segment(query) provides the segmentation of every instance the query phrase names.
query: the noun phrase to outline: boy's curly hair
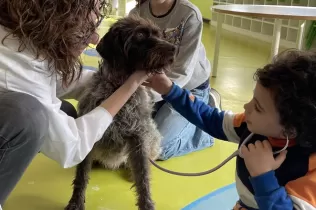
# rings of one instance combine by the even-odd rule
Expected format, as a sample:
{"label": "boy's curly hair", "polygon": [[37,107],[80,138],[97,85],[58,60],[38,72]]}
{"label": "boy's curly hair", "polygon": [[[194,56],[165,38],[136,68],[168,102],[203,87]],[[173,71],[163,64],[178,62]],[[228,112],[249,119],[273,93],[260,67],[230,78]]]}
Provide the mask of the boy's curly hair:
{"label": "boy's curly hair", "polygon": [[[12,35],[20,40],[19,52],[27,48],[34,52],[37,58],[40,57],[48,61],[50,71],[54,71],[61,76],[64,85],[68,85],[74,80],[79,78],[82,68],[80,58],[75,54],[79,45],[86,43],[97,27],[96,22],[101,20],[102,17],[106,15],[108,3],[104,0],[14,0],[0,0],[0,24],[7,28],[9,32],[7,36]],[[96,20],[91,18],[91,13],[96,14]]]}
{"label": "boy's curly hair", "polygon": [[262,85],[270,90],[273,95],[275,102],[275,104],[280,116],[280,123],[284,126],[286,135],[291,136],[294,134],[296,141],[300,146],[305,147],[308,152],[316,152],[316,53],[309,51],[287,50],[275,57],[272,63],[265,66],[257,71],[254,78]]}

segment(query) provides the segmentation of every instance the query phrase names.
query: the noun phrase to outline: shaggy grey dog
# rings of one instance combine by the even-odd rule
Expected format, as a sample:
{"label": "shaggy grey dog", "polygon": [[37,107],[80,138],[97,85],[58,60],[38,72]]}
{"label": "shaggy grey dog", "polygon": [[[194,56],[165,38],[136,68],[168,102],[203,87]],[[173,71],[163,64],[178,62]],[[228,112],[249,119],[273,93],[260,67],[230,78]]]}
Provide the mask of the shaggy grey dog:
{"label": "shaggy grey dog", "polygon": [[[151,116],[153,109],[153,102],[149,90],[142,86],[132,95],[127,103],[114,118],[112,123],[105,133],[100,141],[96,143],[92,150],[82,163],[77,166],[75,179],[73,182],[74,188],[72,197],[68,205],[65,210],[84,210],[85,192],[88,183],[89,173],[94,163],[98,163],[108,169],[116,169],[123,166],[129,168],[136,187],[137,196],[137,205],[140,210],[151,210],[155,209],[154,204],[151,198],[150,188],[149,163],[148,158],[155,160],[158,156],[160,152],[160,145],[161,137]],[[88,113],[96,107],[104,100],[110,96],[117,88],[121,86],[130,75],[137,70],[141,69],[151,73],[160,73],[168,68],[173,63],[176,49],[175,46],[163,40],[161,32],[159,28],[150,22],[139,17],[127,17],[119,20],[110,28],[108,33],[102,38],[96,49],[102,58],[98,71],[94,76],[79,101],[79,116]]]}

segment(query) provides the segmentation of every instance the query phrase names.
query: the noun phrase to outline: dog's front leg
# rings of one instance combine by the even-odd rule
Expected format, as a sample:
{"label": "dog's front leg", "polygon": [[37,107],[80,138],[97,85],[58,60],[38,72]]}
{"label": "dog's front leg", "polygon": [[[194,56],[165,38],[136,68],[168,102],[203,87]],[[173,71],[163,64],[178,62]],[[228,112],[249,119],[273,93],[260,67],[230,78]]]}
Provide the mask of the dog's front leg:
{"label": "dog's front leg", "polygon": [[137,195],[137,205],[139,210],[153,210],[155,209],[154,204],[151,198],[150,185],[150,172],[149,165],[148,156],[143,143],[142,137],[138,136],[134,136],[129,139],[129,147],[130,151],[129,158],[129,166],[131,167],[133,178],[135,182],[135,184]]}
{"label": "dog's front leg", "polygon": [[76,174],[75,178],[73,182],[73,193],[68,205],[65,209],[66,210],[84,210],[85,208],[85,195],[86,189],[89,179],[89,173],[91,169],[92,165],[92,161],[89,155],[77,166],[76,170]]}

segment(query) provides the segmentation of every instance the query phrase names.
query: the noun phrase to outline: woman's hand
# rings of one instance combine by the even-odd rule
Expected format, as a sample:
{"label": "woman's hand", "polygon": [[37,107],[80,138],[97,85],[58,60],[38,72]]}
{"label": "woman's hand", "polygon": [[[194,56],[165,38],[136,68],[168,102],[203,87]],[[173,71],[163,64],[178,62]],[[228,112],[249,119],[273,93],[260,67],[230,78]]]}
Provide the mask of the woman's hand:
{"label": "woman's hand", "polygon": [[136,71],[130,76],[128,80],[134,81],[135,82],[139,85],[140,85],[150,77],[152,76],[150,75],[145,71],[141,70],[138,70]]}
{"label": "woman's hand", "polygon": [[153,75],[146,80],[143,84],[143,85],[151,88],[157,92],[162,95],[165,95],[169,93],[172,88],[173,83],[172,82],[164,73],[158,73],[154,75]]}
{"label": "woman's hand", "polygon": [[148,79],[149,75],[144,71],[139,70],[139,71],[134,72],[125,82],[122,86],[117,89],[114,93],[101,104],[101,107],[105,108],[110,114],[114,117],[125,104],[138,88],[146,79]]}
{"label": "woman's hand", "polygon": [[275,169],[279,168],[286,158],[286,154],[287,152],[286,150],[281,152],[276,158],[274,158],[272,148],[270,144],[267,140],[263,141],[256,141],[255,144],[249,144],[247,148],[247,146],[243,146],[241,149],[242,155],[245,162],[247,168],[249,172],[252,177],[259,176],[272,170],[277,170]]}

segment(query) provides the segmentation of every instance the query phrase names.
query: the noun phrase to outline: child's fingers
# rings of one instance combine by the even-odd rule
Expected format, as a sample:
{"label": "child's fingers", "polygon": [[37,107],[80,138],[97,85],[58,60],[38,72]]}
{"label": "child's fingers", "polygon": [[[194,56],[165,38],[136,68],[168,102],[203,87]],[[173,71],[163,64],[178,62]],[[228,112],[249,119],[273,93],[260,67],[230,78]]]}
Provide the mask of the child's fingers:
{"label": "child's fingers", "polygon": [[279,168],[286,158],[287,150],[285,150],[281,152],[275,159],[275,166],[274,170],[278,168]]}
{"label": "child's fingers", "polygon": [[242,152],[241,156],[243,159],[246,155],[247,157],[247,155],[249,152],[248,148],[246,147],[248,146],[243,145],[241,148],[241,154]]}
{"label": "child's fingers", "polygon": [[255,146],[258,150],[258,148],[262,148],[263,147],[263,143],[261,141],[257,140],[255,143]]}
{"label": "child's fingers", "polygon": [[264,148],[266,148],[272,150],[271,144],[270,144],[268,140],[264,140],[262,143]]}
{"label": "child's fingers", "polygon": [[252,144],[248,144],[248,147],[249,151],[252,151],[256,149],[255,145],[251,143]]}

